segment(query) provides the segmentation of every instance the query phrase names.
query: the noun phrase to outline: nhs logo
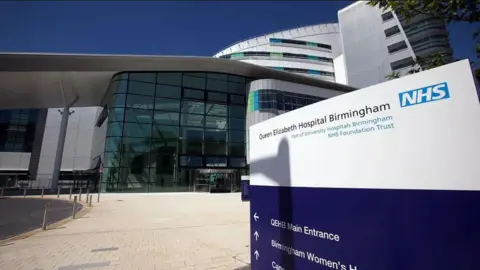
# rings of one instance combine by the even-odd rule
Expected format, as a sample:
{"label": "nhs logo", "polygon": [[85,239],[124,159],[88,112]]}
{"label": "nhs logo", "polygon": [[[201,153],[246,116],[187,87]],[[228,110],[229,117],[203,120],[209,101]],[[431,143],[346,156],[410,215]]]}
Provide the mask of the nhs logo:
{"label": "nhs logo", "polygon": [[400,93],[399,92],[400,106],[402,107],[406,107],[419,104],[451,98],[450,97],[448,86],[446,82],[445,82],[429,86]]}

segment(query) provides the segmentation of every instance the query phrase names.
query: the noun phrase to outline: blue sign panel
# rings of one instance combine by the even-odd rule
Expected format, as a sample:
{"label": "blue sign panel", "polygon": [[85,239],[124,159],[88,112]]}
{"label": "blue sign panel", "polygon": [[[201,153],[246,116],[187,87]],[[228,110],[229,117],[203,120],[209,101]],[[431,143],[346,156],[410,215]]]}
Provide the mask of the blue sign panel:
{"label": "blue sign panel", "polygon": [[480,191],[444,191],[318,188],[261,186],[250,186],[251,204],[251,261],[253,270],[276,269],[395,270],[423,270],[427,269],[444,270],[460,269],[465,270],[480,270],[478,259],[480,252]]}

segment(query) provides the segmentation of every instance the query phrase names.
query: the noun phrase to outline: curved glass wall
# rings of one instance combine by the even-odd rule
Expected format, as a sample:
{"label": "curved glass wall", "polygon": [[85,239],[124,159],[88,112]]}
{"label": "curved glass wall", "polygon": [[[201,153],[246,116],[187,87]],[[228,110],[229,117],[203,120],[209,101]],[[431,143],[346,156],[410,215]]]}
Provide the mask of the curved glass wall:
{"label": "curved glass wall", "polygon": [[143,72],[141,73],[121,73],[114,77],[109,88],[106,103],[109,109],[102,181],[102,190],[109,192],[172,192],[199,191],[216,178],[229,179],[228,185],[234,186],[246,169],[245,152],[245,138],[246,78],[227,74],[188,72]]}

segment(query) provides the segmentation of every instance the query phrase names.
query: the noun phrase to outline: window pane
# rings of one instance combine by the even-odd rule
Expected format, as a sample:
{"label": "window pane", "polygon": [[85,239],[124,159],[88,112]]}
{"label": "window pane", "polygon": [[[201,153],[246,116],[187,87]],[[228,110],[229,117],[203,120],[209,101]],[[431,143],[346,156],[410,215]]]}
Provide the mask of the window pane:
{"label": "window pane", "polygon": [[207,78],[219,80],[226,81],[228,81],[228,76],[227,74],[213,73],[207,73]]}
{"label": "window pane", "polygon": [[150,137],[144,138],[136,138],[124,137],[123,140],[123,145],[124,143],[123,150],[121,150],[125,152],[140,153],[145,153],[150,151]]}
{"label": "window pane", "polygon": [[243,96],[246,92],[246,88],[245,84],[237,83],[233,82],[229,82],[229,91],[230,93],[234,93],[243,94]]}
{"label": "window pane", "polygon": [[203,132],[204,132],[203,128],[194,128],[182,127],[180,132],[180,138],[185,140],[196,141],[202,141],[203,139]]}
{"label": "window pane", "polygon": [[198,156],[181,156],[180,161],[180,166],[197,167],[203,167],[203,158]]}
{"label": "window pane", "polygon": [[155,140],[162,139],[177,139],[178,137],[178,127],[172,126],[166,126],[154,125],[153,128],[152,140],[155,139]]}
{"label": "window pane", "polygon": [[207,100],[212,101],[214,101],[227,102],[227,94],[216,93],[212,92],[207,92]]}
{"label": "window pane", "polygon": [[128,77],[129,73],[123,72],[125,73],[120,73],[115,75],[113,79],[114,80],[128,80]]}
{"label": "window pane", "polygon": [[144,95],[149,96],[153,96],[155,92],[155,84],[149,83],[139,82],[133,81],[129,81],[128,89],[128,93],[133,94]]}
{"label": "window pane", "polygon": [[137,109],[153,109],[154,99],[151,97],[147,96],[133,95],[129,94],[127,97],[126,107]]}
{"label": "window pane", "polygon": [[202,155],[203,144],[202,141],[195,141],[181,140],[180,142],[181,154],[187,154],[198,155]]}
{"label": "window pane", "polygon": [[126,109],[125,117],[125,121],[128,122],[148,123],[152,123],[152,115],[153,111],[147,110],[130,109]]}
{"label": "window pane", "polygon": [[154,156],[158,154],[165,155],[175,155],[173,154],[177,152],[177,149],[178,143],[176,139],[168,139],[152,138],[151,142],[150,151]]}
{"label": "window pane", "polygon": [[175,165],[175,157],[171,154],[155,153],[157,154],[152,155],[151,158],[151,168],[155,168],[156,169],[152,171],[156,173],[165,172],[171,172],[173,173]]}
{"label": "window pane", "polygon": [[232,103],[241,104],[245,104],[245,96],[234,95],[230,95],[230,102]]}
{"label": "window pane", "polygon": [[204,142],[204,154],[207,155],[226,155],[227,153],[227,143],[223,142]]}
{"label": "window pane", "polygon": [[104,160],[103,162],[105,167],[116,167],[120,166],[121,162],[121,159],[120,152],[105,152],[104,156]]}
{"label": "window pane", "polygon": [[206,128],[219,129],[226,129],[227,127],[227,118],[223,117],[210,116],[206,116],[205,119],[205,126]]}
{"label": "window pane", "polygon": [[204,139],[205,141],[222,142],[226,142],[227,140],[227,132],[224,130],[217,130],[205,129],[205,135]]}
{"label": "window pane", "polygon": [[154,114],[154,123],[156,124],[173,125],[178,126],[179,124],[179,113],[173,112],[167,112],[155,111]]}
{"label": "window pane", "polygon": [[229,132],[229,142],[245,142],[245,138],[246,134],[245,131],[231,130]]}
{"label": "window pane", "polygon": [[155,83],[156,78],[156,74],[154,73],[135,73],[131,72],[130,75],[129,79],[131,80],[145,82]]}
{"label": "window pane", "polygon": [[204,102],[190,101],[186,101],[186,100],[182,102],[182,113],[203,114],[202,115],[205,113],[205,104]]}
{"label": "window pane", "polygon": [[117,152],[121,150],[121,143],[122,137],[110,137],[106,138],[105,148],[105,152]]}
{"label": "window pane", "polygon": [[183,86],[189,88],[205,89],[205,78],[189,76],[184,75],[183,78]]}
{"label": "window pane", "polygon": [[125,110],[122,108],[111,108],[109,111],[108,118],[108,122],[113,122],[118,121],[123,122],[124,118],[124,114]]}
{"label": "window pane", "polygon": [[225,81],[216,80],[212,79],[207,79],[207,90],[217,91],[222,92],[228,92],[228,83]]}
{"label": "window pane", "polygon": [[241,130],[245,130],[245,119],[233,118],[229,118],[229,128],[232,129]]}
{"label": "window pane", "polygon": [[206,157],[206,166],[209,167],[226,167],[227,165],[227,158],[225,157]]}
{"label": "window pane", "polygon": [[181,73],[158,73],[157,78],[157,83],[162,84],[173,85],[177,86],[181,86]]}
{"label": "window pane", "polygon": [[174,98],[179,99],[181,96],[181,87],[175,86],[163,85],[157,84],[156,87],[155,97],[161,97]]}
{"label": "window pane", "polygon": [[229,106],[229,117],[240,118],[245,118],[246,114],[245,111],[245,107],[235,106]]}
{"label": "window pane", "polygon": [[241,83],[245,83],[245,78],[240,76],[233,75],[229,75],[229,81],[234,82]]}
{"label": "window pane", "polygon": [[120,81],[116,81],[112,82],[109,88],[111,89],[107,90],[112,93],[127,93],[127,91],[128,81],[126,80],[118,80]]}
{"label": "window pane", "polygon": [[246,162],[245,158],[230,158],[230,166],[233,167],[246,167]]}
{"label": "window pane", "polygon": [[155,98],[155,110],[171,111],[178,112],[180,111],[180,100],[174,99],[159,98]]}
{"label": "window pane", "polygon": [[221,104],[207,103],[206,111],[206,115],[227,116],[227,105]]}
{"label": "window pane", "polygon": [[110,103],[110,107],[125,107],[126,98],[126,94],[114,94],[113,96],[112,94],[112,99]]}
{"label": "window pane", "polygon": [[204,91],[189,89],[184,89],[184,98],[190,98],[195,99],[204,100]]}
{"label": "window pane", "polygon": [[243,143],[232,143],[230,144],[229,145],[229,155],[232,156],[245,156],[245,144]]}
{"label": "window pane", "polygon": [[190,126],[203,127],[204,116],[202,115],[188,114],[182,113],[181,125],[184,126]]}
{"label": "window pane", "polygon": [[150,137],[151,135],[151,126],[150,124],[130,123],[125,123],[124,133],[123,133],[125,137]]}
{"label": "window pane", "polygon": [[121,122],[111,122],[113,123],[108,123],[107,130],[107,136],[122,136],[123,123]]}

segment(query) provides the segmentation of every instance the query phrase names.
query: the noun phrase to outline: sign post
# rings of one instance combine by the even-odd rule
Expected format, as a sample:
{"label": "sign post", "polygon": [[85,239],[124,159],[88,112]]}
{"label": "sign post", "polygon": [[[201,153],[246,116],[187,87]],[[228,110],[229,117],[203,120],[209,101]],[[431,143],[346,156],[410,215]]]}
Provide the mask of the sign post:
{"label": "sign post", "polygon": [[480,106],[469,63],[465,60],[376,85],[305,107],[262,122],[250,128],[250,176],[251,264],[253,270],[270,269],[401,270],[450,269],[477,270],[480,266],[477,258],[480,253],[480,171],[478,167],[480,159]]}

